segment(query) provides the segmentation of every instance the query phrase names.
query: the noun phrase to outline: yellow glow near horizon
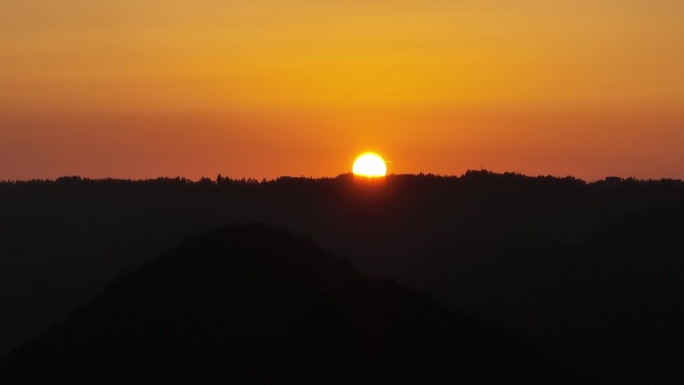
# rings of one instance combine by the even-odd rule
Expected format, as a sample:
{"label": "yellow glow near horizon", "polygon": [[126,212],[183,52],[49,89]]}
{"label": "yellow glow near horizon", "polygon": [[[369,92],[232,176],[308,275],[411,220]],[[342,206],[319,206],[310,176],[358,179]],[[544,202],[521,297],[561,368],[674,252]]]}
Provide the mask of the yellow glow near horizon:
{"label": "yellow glow near horizon", "polygon": [[195,179],[218,174],[261,179],[286,175],[333,176],[348,170],[350,148],[370,148],[378,143],[402,163],[392,165],[392,174],[427,172],[452,175],[483,167],[497,171],[514,171],[532,175],[571,175],[590,180],[616,175],[643,178],[684,178],[684,55],[684,4],[683,0],[542,2],[527,0],[458,1],[428,0],[419,2],[276,0],[231,1],[133,0],[98,2],[79,0],[0,0],[0,165],[0,179],[54,178],[74,174],[91,177],[149,178],[181,175]]}
{"label": "yellow glow near horizon", "polygon": [[385,161],[378,155],[374,153],[364,153],[357,157],[353,165],[352,171],[354,175],[371,178],[382,177],[386,176],[387,170]]}

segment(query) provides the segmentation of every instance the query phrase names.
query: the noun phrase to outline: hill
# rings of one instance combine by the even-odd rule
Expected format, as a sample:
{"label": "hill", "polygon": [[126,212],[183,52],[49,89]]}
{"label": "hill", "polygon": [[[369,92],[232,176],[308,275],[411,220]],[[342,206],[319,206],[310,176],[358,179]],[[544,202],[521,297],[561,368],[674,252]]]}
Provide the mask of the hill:
{"label": "hill", "polygon": [[457,178],[431,175],[390,175],[382,185],[356,184],[350,174],[328,179],[286,178],[263,182],[222,178],[193,182],[177,178],[139,181],[62,178],[56,181],[0,182],[0,354],[49,326],[54,320],[63,321],[75,305],[89,302],[123,271],[132,271],[170,248],[182,238],[227,224],[261,222],[280,226],[314,237],[321,245],[337,255],[345,256],[368,276],[396,280],[433,295],[445,304],[489,322],[526,333],[534,347],[549,352],[574,370],[610,383],[625,383],[625,378],[636,378],[635,372],[670,362],[684,344],[681,328],[684,266],[681,236],[684,230],[684,182],[672,180],[640,181],[634,179],[585,182],[574,178],[532,177],[512,173],[498,174],[485,171],[471,171]]}
{"label": "hill", "polygon": [[68,319],[12,352],[2,363],[0,377],[7,383],[120,383],[223,380],[244,383],[324,383],[357,384],[386,383],[456,383],[485,384],[519,381],[526,383],[562,383],[568,378],[556,363],[538,352],[517,335],[508,333],[446,308],[430,297],[393,282],[367,278],[348,263],[317,247],[310,239],[293,235],[286,230],[262,225],[240,225],[220,228],[187,240],[164,255],[147,263],[139,270],[119,278],[91,304],[76,309]]}

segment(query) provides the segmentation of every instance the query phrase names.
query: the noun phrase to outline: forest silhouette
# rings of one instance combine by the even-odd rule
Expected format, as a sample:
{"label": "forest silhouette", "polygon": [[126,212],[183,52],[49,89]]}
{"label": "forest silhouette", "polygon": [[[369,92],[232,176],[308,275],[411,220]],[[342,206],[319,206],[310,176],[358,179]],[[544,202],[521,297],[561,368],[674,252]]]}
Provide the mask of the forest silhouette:
{"label": "forest silhouette", "polygon": [[[1,375],[11,375],[42,365],[68,377],[93,341],[106,341],[114,352],[134,354],[125,364],[141,369],[139,379],[177,366],[220,365],[210,357],[234,363],[225,376],[269,381],[254,374],[324,379],[325,372],[341,373],[339,355],[327,360],[311,351],[331,348],[313,336],[323,335],[358,359],[340,383],[369,383],[400,379],[415,383],[431,372],[472,383],[498,383],[491,373],[528,381],[620,383],[680,383],[684,343],[682,299],[684,207],[684,182],[675,180],[643,181],[631,179],[588,183],[574,178],[530,177],[512,173],[498,174],[482,170],[455,177],[428,175],[390,175],[378,186],[359,185],[350,174],[321,179],[283,177],[273,181],[235,180],[221,177],[193,182],[180,178],[139,181],[62,178],[55,181],[0,182],[0,286],[1,305],[0,354],[6,354]],[[384,326],[399,322],[379,348],[369,362],[359,358],[369,340],[356,336],[348,341],[329,330],[365,331],[356,318],[370,309]],[[239,256],[240,245],[252,240],[254,261],[238,276],[219,259],[198,267],[192,256]],[[203,322],[226,320],[211,313],[221,310],[216,293],[233,296],[226,302],[254,316],[232,318],[223,332],[216,324],[206,329],[210,336],[195,336]],[[235,223],[265,223],[310,236],[341,260],[314,246],[299,247],[304,240],[282,229],[265,226],[223,227]],[[284,288],[289,299],[320,293],[309,305],[284,305],[274,298]],[[207,300],[207,317],[198,315],[183,324],[184,317],[202,310],[198,295]],[[290,372],[285,368],[304,367],[306,361],[323,372]],[[143,361],[169,349],[171,355],[158,362]],[[168,303],[164,311],[135,302]],[[170,319],[167,329],[150,326],[159,319]],[[407,330],[425,332],[403,340]],[[123,315],[122,325],[111,320],[111,314]],[[297,345],[293,355],[277,349]],[[170,330],[180,330],[177,339],[167,338]],[[439,341],[445,344],[423,346],[420,341]],[[282,319],[278,327],[258,324]],[[213,337],[225,344],[204,346]],[[263,266],[279,266],[277,275]],[[424,362],[413,356],[425,350]],[[192,300],[183,302],[185,287]],[[240,297],[237,288],[253,293]],[[139,345],[151,348],[131,353]],[[263,328],[278,331],[264,336]],[[190,239],[166,254],[184,238]],[[141,323],[130,321],[138,313]],[[409,372],[387,370],[404,367]],[[465,338],[471,345],[458,345]]]}

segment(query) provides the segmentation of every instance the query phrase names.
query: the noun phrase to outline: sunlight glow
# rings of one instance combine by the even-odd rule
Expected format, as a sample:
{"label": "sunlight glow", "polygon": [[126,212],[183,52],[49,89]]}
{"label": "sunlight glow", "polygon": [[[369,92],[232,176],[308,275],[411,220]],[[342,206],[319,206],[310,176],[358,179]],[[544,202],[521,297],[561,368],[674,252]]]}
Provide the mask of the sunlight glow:
{"label": "sunlight glow", "polygon": [[378,155],[374,153],[364,153],[357,157],[353,165],[352,171],[354,175],[359,176],[367,177],[369,178],[382,177],[386,176],[387,168],[384,160]]}

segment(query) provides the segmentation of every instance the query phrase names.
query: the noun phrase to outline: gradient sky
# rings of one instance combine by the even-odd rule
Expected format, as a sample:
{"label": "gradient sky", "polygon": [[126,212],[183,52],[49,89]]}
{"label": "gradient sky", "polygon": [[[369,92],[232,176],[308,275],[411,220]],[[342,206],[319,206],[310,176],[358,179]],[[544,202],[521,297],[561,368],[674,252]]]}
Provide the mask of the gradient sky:
{"label": "gradient sky", "polygon": [[680,0],[583,0],[571,1],[485,0],[359,1],[281,0],[123,0],[104,2],[88,0],[0,0],[0,179],[52,178],[76,174],[88,177],[147,178],[161,176],[217,176],[271,178],[282,175],[333,176],[350,171],[355,155],[370,149],[390,160],[389,173],[428,172],[459,175],[469,169],[515,171],[531,175],[573,175],[590,181],[612,175],[641,178],[684,177],[684,2]]}

